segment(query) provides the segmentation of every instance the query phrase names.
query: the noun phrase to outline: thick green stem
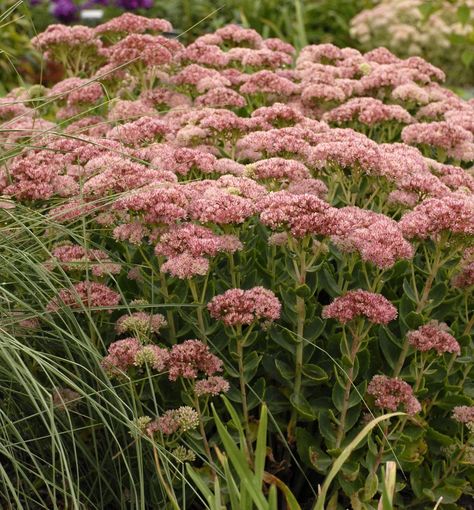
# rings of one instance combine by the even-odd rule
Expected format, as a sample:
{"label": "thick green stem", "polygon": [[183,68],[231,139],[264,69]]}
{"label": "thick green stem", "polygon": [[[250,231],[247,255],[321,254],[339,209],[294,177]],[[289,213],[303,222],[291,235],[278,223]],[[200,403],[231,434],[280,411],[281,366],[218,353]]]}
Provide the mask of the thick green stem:
{"label": "thick green stem", "polygon": [[203,310],[201,301],[200,300],[197,288],[195,282],[191,279],[188,281],[189,285],[193,298],[194,303],[196,304],[196,313],[198,325],[199,332],[202,342],[207,343],[207,337],[205,332],[206,330],[204,322]]}
{"label": "thick green stem", "polygon": [[237,339],[237,351],[239,374],[240,391],[241,395],[243,416],[244,418],[244,425],[246,436],[246,445],[249,457],[250,459],[252,455],[252,446],[250,424],[248,407],[247,400],[247,396],[245,376],[244,367],[244,360],[243,353],[244,341],[241,339]]}
{"label": "thick green stem", "polygon": [[354,368],[357,355],[361,343],[361,339],[357,333],[352,333],[352,344],[350,354],[350,358],[351,366],[347,373],[347,380],[345,386],[340,419],[338,429],[336,435],[336,448],[340,448],[345,436],[345,424],[349,407],[349,401],[351,388],[353,384]]}
{"label": "thick green stem", "polygon": [[[169,331],[170,342],[175,345],[176,341],[176,331],[173,312],[172,310],[168,308],[166,313],[167,315],[167,320]],[[169,302],[169,294],[165,274],[160,271],[159,275],[161,287],[161,291],[164,298],[165,303],[168,304]]]}
{"label": "thick green stem", "polygon": [[236,270],[234,258],[234,254],[229,252],[228,256],[229,260],[229,267],[231,278],[232,285],[235,289],[239,287],[238,276]]}
{"label": "thick green stem", "polygon": [[438,271],[442,265],[441,260],[441,251],[442,253],[441,241],[436,247],[435,255],[432,263],[430,267],[430,273],[425,283],[421,296],[420,300],[418,302],[416,310],[417,313],[421,313],[427,304],[430,292]]}
{"label": "thick green stem", "polygon": [[[302,380],[303,356],[304,343],[303,339],[305,318],[306,314],[304,299],[300,297],[297,297],[296,305],[298,317],[297,320],[297,336],[295,350],[295,370],[294,393],[297,397],[301,392]],[[295,430],[298,416],[298,412],[296,408],[293,408],[287,431],[288,441],[292,444],[295,440]]]}
{"label": "thick green stem", "polygon": [[398,377],[404,364],[409,348],[409,342],[408,337],[405,337],[402,349],[396,365],[393,372],[393,377]]}
{"label": "thick green stem", "polygon": [[382,428],[382,433],[383,435],[381,443],[378,451],[377,456],[371,469],[371,472],[375,474],[377,472],[378,468],[382,461],[383,455],[385,450],[385,446],[387,439],[388,430],[389,424],[387,421]]}
{"label": "thick green stem", "polygon": [[464,336],[470,335],[472,328],[473,330],[474,324],[474,313],[466,325],[465,329],[463,333]]}
{"label": "thick green stem", "polygon": [[448,468],[437,482],[432,485],[431,490],[433,490],[440,486],[452,473],[454,469],[460,466],[460,462],[465,453],[468,446],[467,441],[460,450],[458,454],[452,461]]}
{"label": "thick green stem", "polygon": [[[304,326],[306,318],[306,310],[304,298],[297,296],[296,300],[297,322],[297,334],[295,350],[295,372],[294,387],[293,391],[295,396],[299,396],[301,392],[302,382],[303,356],[304,344]],[[306,243],[304,242],[300,245],[299,254],[299,266],[296,273],[298,279],[296,282],[297,286],[304,285],[306,280]],[[293,408],[287,431],[288,441],[291,443],[295,441],[295,432],[298,415],[297,409]]]}
{"label": "thick green stem", "polygon": [[423,380],[423,378],[425,370],[426,360],[425,353],[420,353],[421,359],[417,373],[414,387],[413,388],[413,392],[416,393],[419,389]]}

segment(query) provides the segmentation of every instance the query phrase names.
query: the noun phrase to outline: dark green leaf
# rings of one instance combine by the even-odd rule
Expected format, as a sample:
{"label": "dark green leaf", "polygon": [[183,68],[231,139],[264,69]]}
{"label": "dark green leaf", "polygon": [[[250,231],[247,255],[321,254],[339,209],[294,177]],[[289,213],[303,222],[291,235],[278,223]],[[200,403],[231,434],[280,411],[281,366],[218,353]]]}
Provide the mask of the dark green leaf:
{"label": "dark green leaf", "polygon": [[323,369],[317,365],[313,364],[304,364],[302,369],[303,375],[307,378],[317,382],[322,382],[327,381],[329,377],[327,373]]}
{"label": "dark green leaf", "polygon": [[417,302],[417,298],[415,290],[409,282],[407,278],[405,278],[403,282],[403,289],[405,293],[405,294],[409,299],[415,303]]}
{"label": "dark green leaf", "polygon": [[293,380],[295,372],[294,371],[294,367],[292,367],[288,364],[279,359],[275,359],[275,365],[279,373],[284,379],[289,380]]}
{"label": "dark green leaf", "polygon": [[305,399],[303,395],[299,394],[297,395],[293,393],[290,398],[290,401],[293,406],[303,418],[314,420],[317,416],[317,413],[312,407],[309,402]]}

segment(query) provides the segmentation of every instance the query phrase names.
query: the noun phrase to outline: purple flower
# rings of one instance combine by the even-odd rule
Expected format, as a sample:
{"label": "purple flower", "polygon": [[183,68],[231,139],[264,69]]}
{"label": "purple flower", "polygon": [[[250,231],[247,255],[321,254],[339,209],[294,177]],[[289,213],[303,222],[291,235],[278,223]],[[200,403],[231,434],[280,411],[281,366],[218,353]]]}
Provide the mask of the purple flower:
{"label": "purple flower", "polygon": [[52,11],[54,16],[60,21],[66,23],[73,21],[77,18],[78,8],[72,0],[56,0]]}
{"label": "purple flower", "polygon": [[109,4],[109,0],[87,0],[83,5],[82,3],[81,9],[88,9],[93,8],[97,6],[108,6]]}
{"label": "purple flower", "polygon": [[146,9],[150,9],[153,5],[153,0],[117,0],[117,6],[127,10]]}

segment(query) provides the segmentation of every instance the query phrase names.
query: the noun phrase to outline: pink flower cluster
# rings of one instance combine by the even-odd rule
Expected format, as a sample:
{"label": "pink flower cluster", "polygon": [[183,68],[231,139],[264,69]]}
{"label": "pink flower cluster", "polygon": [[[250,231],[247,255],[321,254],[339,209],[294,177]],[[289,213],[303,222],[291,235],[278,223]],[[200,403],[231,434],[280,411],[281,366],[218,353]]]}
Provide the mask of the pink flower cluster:
{"label": "pink flower cluster", "polygon": [[424,351],[435,350],[437,354],[450,353],[460,354],[461,350],[460,346],[456,339],[448,332],[449,328],[445,323],[441,323],[437,321],[430,321],[429,323],[419,328],[415,331],[411,331],[407,334],[408,342],[418,350],[424,352]]}
{"label": "pink flower cluster", "polygon": [[406,213],[399,222],[400,227],[404,235],[409,238],[417,237],[422,239],[430,237],[434,237],[444,231],[451,232],[457,234],[470,235],[474,235],[474,195],[450,193],[440,198],[428,198],[414,208],[414,210]]}
{"label": "pink flower cluster", "polygon": [[149,423],[146,429],[147,434],[151,436],[158,432],[162,433],[164,435],[171,435],[177,432],[183,433],[197,428],[199,424],[199,416],[196,410],[188,406],[181,406],[180,408],[168,410],[155,420]]}
{"label": "pink flower cluster", "polygon": [[135,65],[154,66],[161,66],[171,63],[172,59],[172,54],[171,49],[175,52],[180,49],[180,44],[176,42],[176,46],[171,46],[171,40],[168,40],[161,36],[154,36],[146,34],[131,34],[105,50],[107,56],[110,63],[115,66],[131,66]]}
{"label": "pink flower cluster", "polygon": [[235,289],[231,289],[220,295],[214,297],[208,304],[208,309],[211,316],[215,319],[223,321],[225,325],[229,326],[244,325],[249,325],[259,320],[272,321],[277,320],[280,316],[281,308],[281,304],[273,292],[262,287],[255,287],[249,290]]}
{"label": "pink flower cluster", "polygon": [[196,379],[200,371],[207,376],[212,376],[217,372],[222,371],[222,361],[210,351],[209,347],[198,340],[187,340],[181,344],[177,344],[172,347],[169,354],[169,379],[174,382],[178,377],[182,377],[190,379]]}
{"label": "pink flower cluster", "polygon": [[453,408],[453,412],[452,416],[454,420],[464,424],[469,424],[474,423],[474,406],[457,406]]}
{"label": "pink flower cluster", "polygon": [[280,228],[287,228],[294,237],[302,237],[309,234],[325,234],[329,233],[326,218],[330,205],[313,194],[294,194],[287,191],[281,191],[271,194],[260,201],[259,206],[261,211],[260,216],[260,222],[274,230]]}
{"label": "pink flower cluster", "polygon": [[339,123],[349,123],[354,120],[358,120],[361,123],[370,126],[381,123],[393,121],[404,124],[408,124],[412,122],[411,115],[402,107],[398,105],[386,105],[381,101],[377,99],[369,97],[354,98],[324,114],[323,119],[329,122]]}
{"label": "pink flower cluster", "polygon": [[152,19],[127,12],[100,25],[95,28],[95,34],[102,35],[118,34],[123,33],[123,34],[153,32],[172,32],[172,25],[166,20],[157,18]]}
{"label": "pink flower cluster", "polygon": [[348,292],[344,295],[335,299],[332,303],[324,307],[322,315],[325,319],[331,318],[335,319],[344,324],[360,316],[364,316],[372,323],[385,325],[396,318],[398,314],[396,309],[391,302],[381,295],[362,290],[354,290]]}
{"label": "pink flower cluster", "polygon": [[62,80],[53,86],[48,93],[48,97],[57,101],[66,102],[67,106],[72,107],[78,105],[90,105],[95,103],[104,96],[102,86],[98,83],[91,80],[72,77]]}
{"label": "pink flower cluster", "polygon": [[211,229],[190,223],[185,223],[172,227],[160,237],[160,241],[155,248],[155,254],[167,257],[175,257],[187,253],[195,257],[208,256],[214,256],[221,252],[225,252],[232,253],[242,248],[242,245],[236,237],[231,235],[217,235]]}
{"label": "pink flower cluster", "polygon": [[474,161],[474,134],[454,122],[440,121],[442,122],[421,123],[413,124],[404,128],[402,132],[402,138],[405,143],[416,145],[424,145],[442,149],[450,156],[455,159],[463,161]]}
{"label": "pink flower cluster", "polygon": [[49,269],[54,269],[56,265],[60,266],[64,271],[83,271],[90,270],[93,276],[101,276],[107,274],[118,274],[121,270],[121,264],[112,262],[108,254],[101,250],[95,249],[86,249],[79,245],[66,244],[55,248],[52,252],[52,258],[44,264]]}
{"label": "pink flower cluster", "polygon": [[135,364],[135,359],[138,353],[142,350],[142,346],[138,339],[131,337],[116,341],[109,346],[108,350],[108,354],[102,361],[103,368],[109,373],[115,373],[118,371],[124,372]]}
{"label": "pink flower cluster", "polygon": [[463,254],[460,265],[460,270],[454,277],[452,281],[453,285],[459,288],[466,288],[474,285],[474,247],[466,249]]}
{"label": "pink flower cluster", "polygon": [[396,411],[401,405],[407,413],[411,415],[415,414],[421,411],[421,405],[414,395],[412,389],[408,383],[398,378],[392,378],[382,375],[375,375],[370,382],[367,389],[367,393],[375,398],[375,406],[392,411]]}
{"label": "pink flower cluster", "polygon": [[191,223],[183,223],[172,227],[160,236],[160,241],[155,248],[155,253],[159,256],[164,256],[169,259],[161,267],[161,271],[181,279],[191,278],[196,275],[205,275],[209,269],[209,261],[206,257],[214,257],[220,253],[232,253],[241,249],[242,245],[236,236],[230,235],[217,235],[211,229]]}
{"label": "pink flower cluster", "polygon": [[289,180],[287,181],[298,181],[312,177],[308,169],[303,163],[294,160],[275,157],[276,158],[265,159],[249,165],[248,164],[245,172],[247,176],[251,177],[257,180],[276,179],[279,181]]}
{"label": "pink flower cluster", "polygon": [[[201,373],[210,379],[201,379],[201,395],[213,393],[212,388],[220,387],[223,392],[226,386],[221,377],[215,377],[216,373],[222,371],[222,361],[210,351],[209,347],[198,340],[187,340],[180,344],[176,344],[170,349],[153,344],[143,344],[138,337],[130,337],[113,342],[108,349],[108,354],[102,359],[102,366],[111,376],[118,375],[134,367],[141,367],[145,365],[159,372],[167,372],[170,381],[175,381],[180,377],[195,380]],[[119,332],[129,330],[129,328],[124,329],[124,320],[117,324]]]}
{"label": "pink flower cluster", "polygon": [[189,279],[199,275],[202,276],[206,275],[209,271],[209,260],[203,257],[197,256],[199,257],[194,256],[189,253],[185,253],[171,257],[162,264],[160,268],[161,272],[170,274],[170,275],[179,279]]}
{"label": "pink flower cluster", "polygon": [[169,127],[163,120],[151,117],[142,117],[135,121],[114,127],[107,134],[107,138],[120,141],[127,145],[138,146],[160,140],[169,132]]}
{"label": "pink flower cluster", "polygon": [[225,393],[231,388],[227,380],[220,376],[211,376],[206,379],[199,380],[195,383],[194,390],[197,396],[216,396],[221,393]]}
{"label": "pink flower cluster", "polygon": [[385,215],[350,206],[339,209],[332,209],[327,215],[326,219],[331,238],[336,245],[343,251],[350,252],[354,251],[359,252],[362,259],[371,262],[378,267],[385,269],[393,266],[397,260],[412,258],[414,253],[413,247],[404,238],[401,230],[396,222]]}
{"label": "pink flower cluster", "polygon": [[104,310],[111,313],[113,308],[119,304],[121,298],[119,294],[103,284],[87,281],[76,283],[71,289],[62,289],[55,298],[48,303],[47,309],[52,312],[57,312],[63,307],[68,307],[75,310],[84,312],[90,308],[95,309]]}
{"label": "pink flower cluster", "polygon": [[47,26],[49,27],[42,33],[32,39],[32,44],[34,48],[40,51],[44,51],[61,45],[69,49],[73,47],[85,45],[100,47],[99,41],[94,36],[94,29],[79,25],[70,27],[63,25],[55,24]]}

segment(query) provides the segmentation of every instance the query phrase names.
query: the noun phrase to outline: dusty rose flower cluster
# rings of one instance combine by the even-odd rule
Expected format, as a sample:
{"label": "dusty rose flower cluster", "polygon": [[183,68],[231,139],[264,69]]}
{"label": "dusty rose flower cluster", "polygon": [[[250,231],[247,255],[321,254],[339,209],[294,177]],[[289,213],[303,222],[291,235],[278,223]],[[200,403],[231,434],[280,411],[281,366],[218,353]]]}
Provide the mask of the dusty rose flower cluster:
{"label": "dusty rose flower cluster", "polygon": [[220,253],[233,253],[243,247],[237,237],[230,235],[217,235],[210,229],[190,223],[186,223],[172,228],[160,237],[160,241],[155,248],[155,254],[167,257],[168,259],[161,267],[161,271],[167,273],[182,279],[190,278],[198,274],[204,275],[208,272],[209,266],[209,261],[206,257],[213,257]]}
{"label": "dusty rose flower cluster", "polygon": [[197,381],[194,387],[194,390],[197,396],[216,396],[221,393],[225,393],[231,388],[227,380],[220,376],[211,376],[208,378]]}
{"label": "dusty rose flower cluster", "polygon": [[222,361],[210,351],[209,347],[197,340],[188,340],[180,344],[173,346],[170,352],[169,367],[169,377],[171,381],[175,380],[179,377],[194,379],[197,377],[199,372],[201,372],[208,376],[211,376],[218,372],[222,371]]}
{"label": "dusty rose flower cluster", "polygon": [[52,392],[52,402],[55,409],[61,412],[65,412],[69,409],[74,409],[80,403],[81,395],[77,392],[69,388],[63,387],[55,387]]}
{"label": "dusty rose flower cluster", "polygon": [[444,231],[450,232],[455,234],[474,235],[474,195],[470,194],[458,194],[452,193],[440,198],[429,198],[418,205],[411,211],[406,213],[402,218],[399,224],[404,235],[408,238],[416,237],[420,238],[435,237]]}
{"label": "dusty rose flower cluster", "polygon": [[55,298],[48,303],[47,309],[52,312],[58,311],[63,307],[68,307],[77,311],[84,312],[91,308],[99,311],[103,310],[111,313],[113,308],[117,306],[121,300],[121,296],[106,285],[94,282],[84,281],[73,285],[71,289],[62,289]]}
{"label": "dusty rose flower cluster", "polygon": [[121,264],[112,262],[108,254],[101,250],[95,249],[86,249],[79,245],[66,244],[58,247],[53,250],[51,260],[46,262],[45,265],[48,269],[53,269],[58,266],[65,271],[91,271],[92,275],[97,276],[101,276],[109,274],[119,274],[122,268]]}
{"label": "dusty rose flower cluster", "polygon": [[167,20],[161,19],[152,19],[140,16],[127,12],[100,25],[94,29],[95,34],[102,36],[105,35],[109,36],[115,34],[145,33],[146,32],[172,32],[172,25]]}
{"label": "dusty rose flower cluster", "polygon": [[[191,339],[175,345],[170,349],[149,343],[145,344],[134,336],[114,341],[108,348],[108,353],[103,359],[101,363],[106,372],[112,376],[119,376],[133,367],[142,367],[146,366],[161,373],[167,372],[169,381],[175,381],[180,377],[196,381],[196,394],[201,395],[207,394],[214,395],[228,390],[228,384],[221,376],[215,376],[216,373],[222,371],[222,361],[210,351],[209,347],[198,340]],[[201,375],[205,375],[206,379],[196,380]]]}
{"label": "dusty rose flower cluster", "polygon": [[364,316],[371,322],[377,324],[387,324],[397,317],[397,311],[391,302],[381,295],[362,290],[354,290],[348,292],[344,295],[335,299],[331,304],[323,308],[323,318],[333,318],[344,324],[360,316]]}
{"label": "dusty rose flower cluster", "polygon": [[352,99],[323,115],[324,120],[341,124],[357,120],[361,123],[370,126],[384,122],[397,121],[404,124],[408,124],[412,122],[411,115],[402,107],[398,105],[386,105],[378,99],[366,97],[368,98],[358,98]]}
{"label": "dusty rose flower cluster", "polygon": [[460,270],[454,277],[452,282],[456,287],[461,288],[466,288],[474,285],[474,248],[472,247],[465,250],[463,254],[460,265]]}
{"label": "dusty rose flower cluster", "polygon": [[208,309],[211,316],[217,320],[221,320],[228,326],[245,325],[249,325],[258,320],[271,321],[277,320],[280,316],[281,306],[280,302],[273,292],[262,287],[255,287],[249,290],[235,289],[231,289],[220,295],[214,297],[208,304]]}
{"label": "dusty rose flower cluster", "polygon": [[461,423],[467,424],[474,423],[474,406],[457,406],[453,408],[453,413],[452,415],[453,419]]}
{"label": "dusty rose flower cluster", "polygon": [[183,433],[197,428],[199,424],[199,417],[197,411],[188,406],[182,406],[177,409],[168,410],[155,420],[149,423],[146,428],[146,433],[151,436],[158,432],[162,433],[164,435],[171,435],[177,432]]}
{"label": "dusty rose flower cluster", "polygon": [[419,330],[409,332],[407,336],[410,344],[414,346],[418,350],[423,352],[433,349],[439,354],[447,353],[454,353],[459,355],[461,351],[459,343],[456,340],[449,332],[448,326],[444,323],[440,323],[437,321],[431,321],[431,322],[417,329]]}
{"label": "dusty rose flower cluster", "polygon": [[108,372],[112,373],[118,370],[125,371],[135,364],[135,359],[137,355],[141,350],[142,346],[138,339],[131,337],[116,341],[109,346],[108,350],[108,354],[102,361],[102,365]]}
{"label": "dusty rose flower cluster", "polygon": [[401,405],[408,414],[415,414],[421,411],[421,406],[419,402],[413,394],[413,391],[409,384],[398,378],[391,378],[381,375],[377,375],[372,378],[367,389],[367,393],[375,398],[375,406],[392,411],[396,411]]}

